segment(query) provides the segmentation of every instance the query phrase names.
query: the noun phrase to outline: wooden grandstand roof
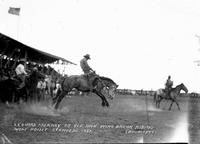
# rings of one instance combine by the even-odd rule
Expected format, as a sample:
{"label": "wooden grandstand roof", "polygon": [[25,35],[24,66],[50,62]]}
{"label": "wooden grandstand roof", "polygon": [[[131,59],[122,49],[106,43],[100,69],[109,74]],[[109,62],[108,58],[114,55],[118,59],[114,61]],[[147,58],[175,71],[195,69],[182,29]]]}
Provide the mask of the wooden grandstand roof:
{"label": "wooden grandstand roof", "polygon": [[67,63],[76,65],[76,64],[70,61],[58,56],[53,55],[43,51],[33,48],[22,43],[1,33],[0,34],[0,54],[1,54],[5,55],[9,57],[13,57],[13,54],[16,52],[20,53],[20,57],[23,58],[27,55],[27,61],[35,62],[38,63],[43,64],[52,63],[56,61],[61,60]]}

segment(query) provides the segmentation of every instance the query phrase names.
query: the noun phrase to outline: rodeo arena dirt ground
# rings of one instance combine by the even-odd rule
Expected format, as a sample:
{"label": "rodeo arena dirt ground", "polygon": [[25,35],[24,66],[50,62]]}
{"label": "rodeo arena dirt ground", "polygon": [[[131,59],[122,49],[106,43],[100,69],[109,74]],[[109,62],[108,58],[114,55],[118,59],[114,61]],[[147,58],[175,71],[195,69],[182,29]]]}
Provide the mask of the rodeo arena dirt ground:
{"label": "rodeo arena dirt ground", "polygon": [[178,110],[176,105],[174,104],[171,111],[168,110],[170,103],[165,100],[164,99],[159,109],[155,107],[155,103],[153,101],[153,96],[145,95],[137,96],[139,95],[116,95],[114,99],[109,101],[111,107],[101,107],[101,100],[94,94],[91,93],[83,96],[80,95],[66,96],[61,103],[58,110],[53,110],[51,107],[51,100],[50,98],[42,102],[14,104],[9,107],[2,103],[0,105],[1,112],[0,119],[0,125],[1,139],[2,143],[22,144],[29,143],[31,144],[38,143],[52,144],[57,143],[147,143],[182,142],[199,143],[199,136],[200,132],[198,127],[199,123],[197,119],[199,118],[199,99],[197,98],[186,96],[177,98],[180,105],[181,111]]}

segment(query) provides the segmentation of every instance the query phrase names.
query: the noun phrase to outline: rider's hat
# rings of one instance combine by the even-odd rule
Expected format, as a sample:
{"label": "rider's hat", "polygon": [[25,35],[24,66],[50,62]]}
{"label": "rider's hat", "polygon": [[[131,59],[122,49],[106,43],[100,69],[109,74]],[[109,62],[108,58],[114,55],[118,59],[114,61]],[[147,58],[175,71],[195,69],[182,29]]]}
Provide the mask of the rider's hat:
{"label": "rider's hat", "polygon": [[38,71],[38,69],[39,68],[35,67],[34,66],[33,71]]}
{"label": "rider's hat", "polygon": [[20,61],[21,62],[26,62],[26,59],[25,58],[21,58]]}
{"label": "rider's hat", "polygon": [[90,59],[90,55],[88,54],[84,55],[85,58]]}

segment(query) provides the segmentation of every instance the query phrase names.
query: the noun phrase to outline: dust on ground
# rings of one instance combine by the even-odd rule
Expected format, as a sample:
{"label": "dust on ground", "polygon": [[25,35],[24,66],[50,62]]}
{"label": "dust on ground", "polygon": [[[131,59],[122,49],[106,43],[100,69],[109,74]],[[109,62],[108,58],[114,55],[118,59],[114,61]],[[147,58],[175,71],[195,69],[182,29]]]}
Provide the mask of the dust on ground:
{"label": "dust on ground", "polygon": [[[4,104],[0,104],[0,108],[2,112],[0,123],[0,132],[6,136],[11,142],[20,144],[25,143],[81,143],[85,142],[112,143],[120,143],[155,142],[172,142],[174,141],[179,142],[173,136],[177,134],[176,132],[181,125],[185,122],[187,115],[187,98],[180,98],[180,102],[181,111],[178,110],[175,104],[170,112],[167,110],[170,103],[163,102],[160,109],[156,109],[152,96],[124,96],[118,95],[113,100],[109,100],[110,107],[102,107],[100,98],[95,95],[91,95],[89,96],[77,96],[63,99],[58,110],[54,110],[51,105],[51,101],[48,101],[36,103],[30,103],[22,104],[8,108]],[[186,131],[187,126],[181,131]],[[183,140],[187,142],[187,139]]]}

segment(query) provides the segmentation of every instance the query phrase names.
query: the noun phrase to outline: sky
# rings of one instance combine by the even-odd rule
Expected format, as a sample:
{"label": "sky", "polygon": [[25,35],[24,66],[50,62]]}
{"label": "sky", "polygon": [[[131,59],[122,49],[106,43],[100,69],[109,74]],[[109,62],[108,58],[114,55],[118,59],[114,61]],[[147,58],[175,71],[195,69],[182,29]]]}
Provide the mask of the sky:
{"label": "sky", "polygon": [[[164,88],[164,84],[169,74],[174,82],[174,86],[184,83],[190,92],[200,92],[200,67],[193,61],[200,60],[200,39],[196,36],[200,36],[200,0],[104,0],[26,0],[0,0],[0,32],[9,36],[27,45],[64,58],[77,64],[76,66],[68,65],[65,72],[70,75],[82,74],[79,63],[84,54],[90,54],[91,59],[88,63],[99,75],[109,77],[119,84],[119,88],[152,90],[156,90],[160,88]],[[8,13],[9,6],[17,7],[21,7],[20,16],[12,15]]]}

